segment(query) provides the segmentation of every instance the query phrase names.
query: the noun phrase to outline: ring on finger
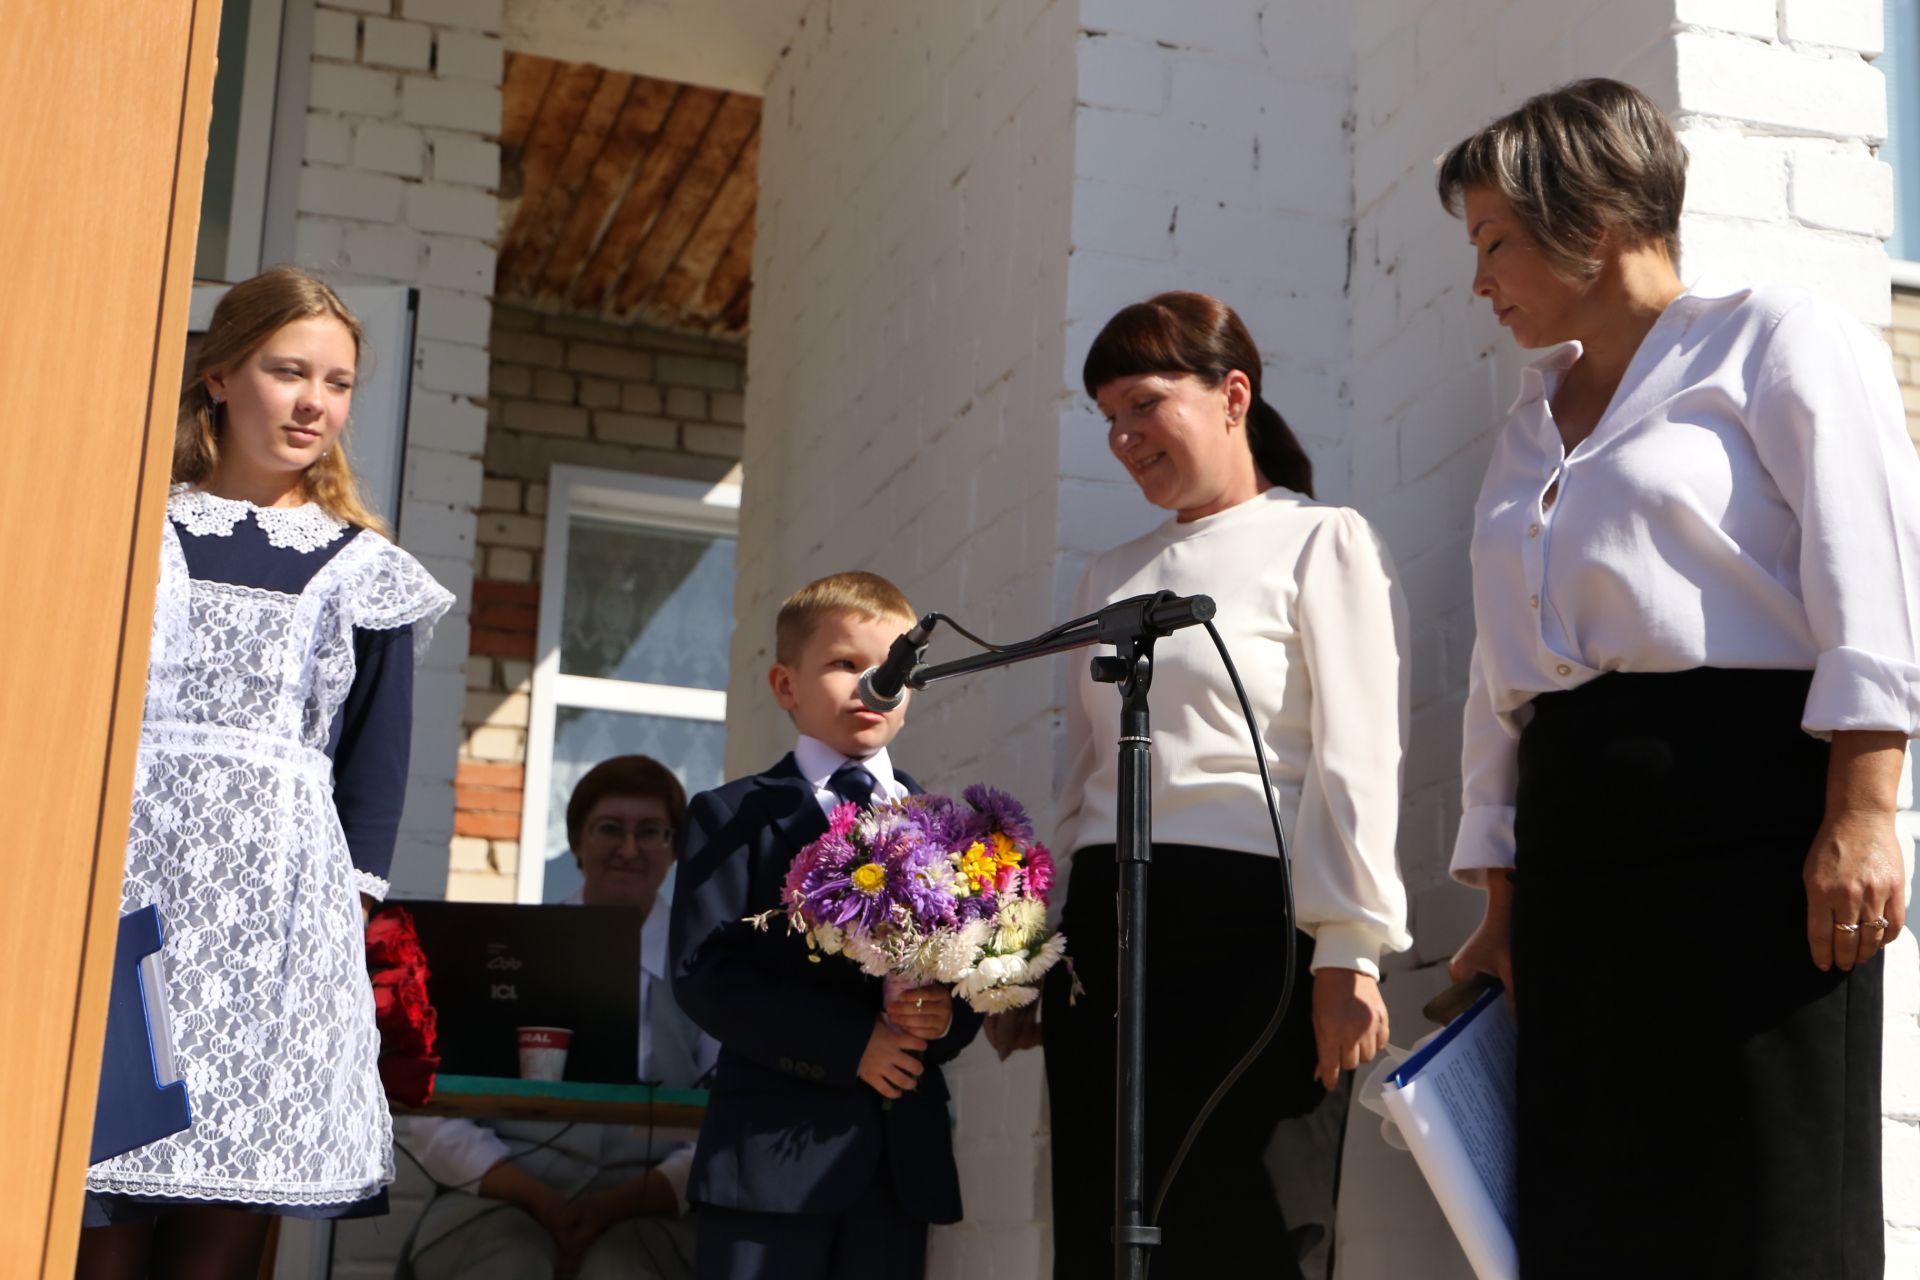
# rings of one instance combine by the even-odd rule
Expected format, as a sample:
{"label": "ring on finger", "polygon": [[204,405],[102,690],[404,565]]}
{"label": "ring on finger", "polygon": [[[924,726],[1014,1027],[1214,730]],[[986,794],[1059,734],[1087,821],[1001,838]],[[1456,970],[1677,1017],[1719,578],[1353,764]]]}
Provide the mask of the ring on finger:
{"label": "ring on finger", "polygon": [[1884,915],[1874,919],[1860,922],[1860,927],[1884,931],[1890,927],[1890,922]]}

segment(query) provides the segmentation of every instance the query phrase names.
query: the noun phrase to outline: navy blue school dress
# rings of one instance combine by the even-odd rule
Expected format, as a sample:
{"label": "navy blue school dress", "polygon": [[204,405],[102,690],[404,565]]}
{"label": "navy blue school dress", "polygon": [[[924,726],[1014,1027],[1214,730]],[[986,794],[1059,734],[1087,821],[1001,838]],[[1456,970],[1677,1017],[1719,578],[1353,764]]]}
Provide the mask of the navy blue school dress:
{"label": "navy blue school dress", "polygon": [[341,1216],[379,1195],[392,1177],[391,1122],[376,1068],[378,1041],[364,955],[361,894],[383,898],[406,789],[414,664],[452,598],[415,559],[381,536],[338,520],[316,505],[270,510],[181,488],[169,498],[122,894],[122,911],[156,904],[164,924],[163,970],[177,1065],[190,1092],[194,1121],[186,1131],[90,1167],[87,1177],[89,1226],[143,1216],[166,1204],[214,1202],[306,1217]]}

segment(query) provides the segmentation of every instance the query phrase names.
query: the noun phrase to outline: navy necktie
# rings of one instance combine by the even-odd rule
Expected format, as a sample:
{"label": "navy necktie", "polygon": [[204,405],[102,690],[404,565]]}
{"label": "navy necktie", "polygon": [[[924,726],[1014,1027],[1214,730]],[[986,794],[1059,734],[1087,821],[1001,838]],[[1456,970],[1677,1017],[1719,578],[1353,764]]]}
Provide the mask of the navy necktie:
{"label": "navy necktie", "polygon": [[858,761],[848,761],[835,771],[828,780],[828,789],[845,801],[863,810],[870,806],[873,801],[876,781],[873,775]]}

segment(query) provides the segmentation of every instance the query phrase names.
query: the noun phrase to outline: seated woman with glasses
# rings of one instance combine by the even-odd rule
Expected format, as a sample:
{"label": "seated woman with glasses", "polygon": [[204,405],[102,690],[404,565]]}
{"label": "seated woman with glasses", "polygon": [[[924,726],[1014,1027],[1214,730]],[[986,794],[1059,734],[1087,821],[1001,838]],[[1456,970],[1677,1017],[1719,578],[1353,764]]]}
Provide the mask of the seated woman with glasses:
{"label": "seated woman with glasses", "polygon": [[[686,1211],[685,1189],[694,1143],[632,1126],[415,1117],[396,1120],[396,1139],[443,1191],[426,1209],[407,1253],[416,1280],[544,1280],[555,1275],[634,1280],[679,1280],[690,1275],[694,1226]],[[645,756],[622,756],[599,763],[577,783],[565,811],[569,842],[584,879],[570,903],[642,910],[639,1073],[640,1080],[683,1089],[700,1082],[719,1047],[681,1012],[666,979],[666,910],[655,911],[664,879],[674,863],[674,835],[686,812],[685,792],[668,768]]]}

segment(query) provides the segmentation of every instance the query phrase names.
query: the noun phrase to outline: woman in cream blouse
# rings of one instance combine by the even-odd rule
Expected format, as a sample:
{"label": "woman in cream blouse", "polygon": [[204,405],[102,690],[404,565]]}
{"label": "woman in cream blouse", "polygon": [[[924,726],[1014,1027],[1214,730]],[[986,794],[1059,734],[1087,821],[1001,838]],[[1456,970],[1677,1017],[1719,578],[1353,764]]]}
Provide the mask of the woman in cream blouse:
{"label": "woman in cream blouse", "polygon": [[[1299,933],[1278,937],[1282,888],[1265,798],[1245,723],[1226,674],[1205,632],[1192,628],[1157,642],[1153,691],[1153,850],[1149,911],[1147,1176],[1150,1195],[1195,1111],[1264,1027],[1278,999],[1284,946],[1296,946],[1299,977],[1283,1029],[1210,1120],[1168,1197],[1154,1270],[1173,1276],[1223,1274],[1224,1259],[1258,1261],[1260,1275],[1300,1276],[1263,1156],[1280,1119],[1303,1114],[1386,1042],[1387,1018],[1378,989],[1380,955],[1407,947],[1406,899],[1393,857],[1407,707],[1404,605],[1384,548],[1358,513],[1312,500],[1310,465],[1282,418],[1261,396],[1261,359],[1241,320],[1219,300],[1172,292],[1120,311],[1088,353],[1084,382],[1110,423],[1108,445],[1149,501],[1174,513],[1161,528],[1098,557],[1081,583],[1075,612],[1160,589],[1209,595],[1260,722],[1289,839]],[[1072,1001],[1064,968],[1045,993],[1044,1029],[1052,1109],[1055,1277],[1110,1275],[1114,1106],[1116,694],[1080,664],[1067,700],[1068,773],[1060,796],[1057,844],[1074,854],[1063,920],[1086,993]]]}

